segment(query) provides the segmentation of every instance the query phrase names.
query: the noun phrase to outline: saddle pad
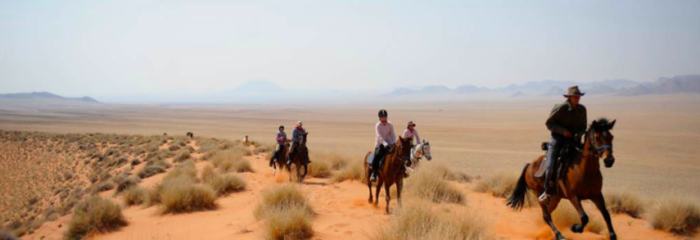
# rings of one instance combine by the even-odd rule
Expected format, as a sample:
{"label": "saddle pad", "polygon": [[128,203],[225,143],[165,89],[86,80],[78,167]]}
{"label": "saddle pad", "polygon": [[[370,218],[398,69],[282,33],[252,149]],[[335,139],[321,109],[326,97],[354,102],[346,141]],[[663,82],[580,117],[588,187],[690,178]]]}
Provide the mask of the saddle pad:
{"label": "saddle pad", "polygon": [[374,153],[373,151],[367,159],[367,163],[369,163],[371,165],[374,159],[375,154]]}
{"label": "saddle pad", "polygon": [[546,156],[540,163],[536,172],[534,176],[537,178],[539,178],[543,177],[546,170],[547,160]]}

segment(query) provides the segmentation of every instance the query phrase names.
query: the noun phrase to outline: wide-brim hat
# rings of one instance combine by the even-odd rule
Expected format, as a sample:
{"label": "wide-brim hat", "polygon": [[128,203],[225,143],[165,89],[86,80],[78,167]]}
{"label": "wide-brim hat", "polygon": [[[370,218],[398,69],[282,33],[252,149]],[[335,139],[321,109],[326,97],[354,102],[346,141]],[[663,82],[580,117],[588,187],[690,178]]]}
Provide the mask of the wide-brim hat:
{"label": "wide-brim hat", "polygon": [[409,121],[407,125],[408,126],[414,126],[415,128],[416,124],[412,121]]}
{"label": "wide-brim hat", "polygon": [[584,96],[585,94],[586,93],[582,93],[579,89],[578,86],[573,86],[568,88],[568,92],[562,96],[566,97],[579,96]]}

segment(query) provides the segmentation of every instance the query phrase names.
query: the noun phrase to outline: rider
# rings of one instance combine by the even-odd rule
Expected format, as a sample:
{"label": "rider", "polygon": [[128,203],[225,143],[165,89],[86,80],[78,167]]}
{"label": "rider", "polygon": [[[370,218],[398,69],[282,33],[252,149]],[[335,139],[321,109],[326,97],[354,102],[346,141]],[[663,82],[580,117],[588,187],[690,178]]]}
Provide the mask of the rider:
{"label": "rider", "polygon": [[270,167],[272,167],[275,159],[279,159],[277,155],[283,150],[283,144],[285,144],[287,140],[287,136],[285,132],[284,133],[285,128],[282,124],[280,127],[279,125],[279,130],[276,136],[276,139],[277,145],[273,154],[270,160]]}
{"label": "rider", "polygon": [[406,139],[414,139],[416,140],[416,144],[420,144],[421,141],[417,130],[415,130],[415,128],[416,124],[412,121],[409,121],[407,127],[407,128],[403,133],[403,138]]}
{"label": "rider", "polygon": [[547,153],[547,166],[544,189],[544,193],[539,197],[539,201],[544,202],[548,201],[552,190],[556,189],[555,184],[550,190],[550,183],[555,170],[551,168],[557,164],[552,163],[557,161],[562,145],[567,141],[571,141],[580,144],[581,138],[586,131],[587,121],[587,112],[585,107],[579,103],[581,96],[586,95],[579,90],[578,86],[573,86],[568,89],[568,93],[564,95],[568,100],[562,104],[557,104],[551,112],[549,117],[546,122],[546,126],[551,133],[551,138]]}
{"label": "rider", "polygon": [[[298,146],[300,139],[300,137],[304,135],[307,131],[303,128],[303,124],[302,121],[298,121],[296,126],[294,130],[293,129],[292,144],[290,150],[290,155],[292,155],[295,150],[295,146]],[[288,155],[287,161],[287,165],[291,165],[291,157],[290,159]]]}
{"label": "rider", "polygon": [[376,136],[375,143],[375,154],[372,163],[372,174],[370,179],[373,183],[377,180],[377,176],[379,169],[379,164],[380,160],[384,157],[389,150],[396,142],[396,137],[392,123],[388,122],[388,114],[386,110],[382,109],[378,112],[379,121],[375,127],[375,132]]}

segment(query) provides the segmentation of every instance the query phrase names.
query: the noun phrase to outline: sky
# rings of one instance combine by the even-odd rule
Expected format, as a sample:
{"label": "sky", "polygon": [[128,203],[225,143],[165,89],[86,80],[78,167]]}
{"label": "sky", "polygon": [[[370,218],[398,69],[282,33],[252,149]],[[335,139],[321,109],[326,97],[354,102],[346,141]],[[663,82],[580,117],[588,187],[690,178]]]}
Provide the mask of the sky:
{"label": "sky", "polygon": [[123,100],[184,94],[203,95],[231,92],[246,82],[260,80],[272,82],[286,90],[303,91],[387,92],[395,88],[428,85],[500,87],[514,84],[551,79],[587,82],[609,79],[625,79],[648,82],[661,77],[700,73],[700,1],[621,0],[617,1],[329,1],[14,1],[0,0],[0,93],[46,91],[68,96],[92,96],[97,98]]}

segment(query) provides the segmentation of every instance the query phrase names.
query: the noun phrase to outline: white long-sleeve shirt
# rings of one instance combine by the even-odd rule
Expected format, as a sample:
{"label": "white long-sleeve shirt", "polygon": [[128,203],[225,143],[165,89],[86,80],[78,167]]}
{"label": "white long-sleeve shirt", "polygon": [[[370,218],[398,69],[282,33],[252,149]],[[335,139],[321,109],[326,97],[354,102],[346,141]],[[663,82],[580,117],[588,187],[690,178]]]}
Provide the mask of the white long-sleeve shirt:
{"label": "white long-sleeve shirt", "polygon": [[415,129],[412,131],[408,129],[406,129],[403,133],[403,137],[404,139],[409,138],[415,138],[416,142],[416,144],[420,143],[421,141],[417,130]]}
{"label": "white long-sleeve shirt", "polygon": [[380,120],[376,125],[375,129],[376,139],[375,143],[375,147],[378,147],[380,144],[386,146],[391,145],[396,143],[396,135],[394,131],[393,125],[389,122],[387,121],[384,125]]}

